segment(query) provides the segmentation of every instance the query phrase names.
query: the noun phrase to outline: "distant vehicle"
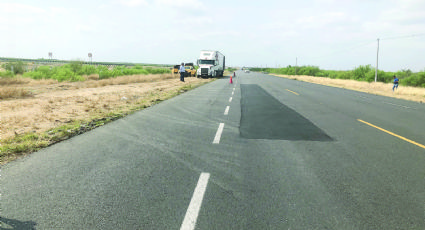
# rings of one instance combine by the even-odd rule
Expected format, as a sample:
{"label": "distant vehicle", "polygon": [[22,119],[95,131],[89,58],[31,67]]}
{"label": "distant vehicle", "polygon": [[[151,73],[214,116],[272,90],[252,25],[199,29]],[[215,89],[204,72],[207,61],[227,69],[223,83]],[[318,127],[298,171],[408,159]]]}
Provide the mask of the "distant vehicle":
{"label": "distant vehicle", "polygon": [[185,63],[185,69],[186,73],[185,71],[186,74],[184,74],[188,77],[197,75],[196,74],[196,69],[194,67],[193,63]]}
{"label": "distant vehicle", "polygon": [[246,73],[250,73],[250,70],[249,69],[245,69],[244,72]]}
{"label": "distant vehicle", "polygon": [[178,74],[180,66],[181,65],[174,65],[172,71],[173,74]]}
{"label": "distant vehicle", "polygon": [[214,51],[205,50],[201,51],[200,56],[197,62],[197,63],[199,67],[197,71],[197,77],[222,77],[224,72],[225,66],[225,56],[218,51]]}

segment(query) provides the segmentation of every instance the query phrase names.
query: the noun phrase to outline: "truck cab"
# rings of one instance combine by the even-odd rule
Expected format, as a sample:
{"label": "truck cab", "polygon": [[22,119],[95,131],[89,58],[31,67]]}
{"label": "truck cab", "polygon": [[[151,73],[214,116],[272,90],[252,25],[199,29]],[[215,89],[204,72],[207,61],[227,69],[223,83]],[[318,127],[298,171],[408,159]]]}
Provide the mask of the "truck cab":
{"label": "truck cab", "polygon": [[225,59],[224,55],[217,51],[201,51],[200,58],[199,58],[197,63],[199,67],[197,71],[197,77],[222,77],[224,72],[225,64]]}

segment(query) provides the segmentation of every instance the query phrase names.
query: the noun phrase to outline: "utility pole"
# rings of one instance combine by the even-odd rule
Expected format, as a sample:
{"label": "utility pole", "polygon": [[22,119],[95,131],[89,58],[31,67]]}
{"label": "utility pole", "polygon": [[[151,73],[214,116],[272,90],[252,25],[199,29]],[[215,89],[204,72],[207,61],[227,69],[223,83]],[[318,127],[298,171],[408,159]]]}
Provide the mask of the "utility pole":
{"label": "utility pole", "polygon": [[375,82],[377,82],[378,65],[379,50],[379,40],[380,40],[378,37],[377,42],[377,55],[376,62],[375,77]]}
{"label": "utility pole", "polygon": [[296,56],[296,60],[295,71],[295,75],[297,75],[297,58]]}

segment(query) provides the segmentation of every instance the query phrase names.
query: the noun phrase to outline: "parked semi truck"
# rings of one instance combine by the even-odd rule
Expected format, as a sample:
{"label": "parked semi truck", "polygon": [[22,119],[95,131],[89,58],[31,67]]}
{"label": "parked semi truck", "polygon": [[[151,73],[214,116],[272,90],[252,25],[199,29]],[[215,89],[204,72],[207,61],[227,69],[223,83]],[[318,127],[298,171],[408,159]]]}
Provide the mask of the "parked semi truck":
{"label": "parked semi truck", "polygon": [[199,67],[197,71],[197,77],[222,77],[225,69],[225,56],[218,51],[217,51],[204,50],[200,52],[200,56],[198,60],[197,59],[197,63]]}

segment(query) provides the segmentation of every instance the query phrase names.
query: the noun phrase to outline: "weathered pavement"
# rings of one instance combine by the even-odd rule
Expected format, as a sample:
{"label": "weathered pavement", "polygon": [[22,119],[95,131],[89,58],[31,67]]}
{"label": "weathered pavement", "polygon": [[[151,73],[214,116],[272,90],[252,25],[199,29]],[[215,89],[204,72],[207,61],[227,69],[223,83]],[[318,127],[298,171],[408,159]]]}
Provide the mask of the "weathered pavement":
{"label": "weathered pavement", "polygon": [[258,74],[238,72],[233,85],[223,78],[110,124],[53,146],[2,167],[1,176],[1,220],[5,229],[190,229],[194,226],[198,229],[425,229],[425,150],[421,145],[425,144],[425,107],[421,104]]}

